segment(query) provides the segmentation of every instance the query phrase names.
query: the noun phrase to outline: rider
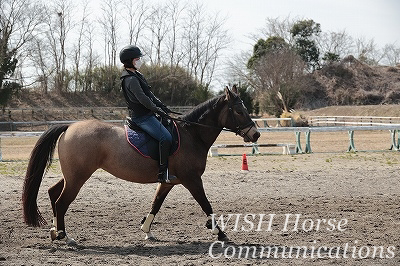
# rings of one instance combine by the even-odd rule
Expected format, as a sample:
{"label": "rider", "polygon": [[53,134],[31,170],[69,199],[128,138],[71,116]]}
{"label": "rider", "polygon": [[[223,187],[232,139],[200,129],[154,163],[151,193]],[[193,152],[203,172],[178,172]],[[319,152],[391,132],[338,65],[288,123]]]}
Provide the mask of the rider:
{"label": "rider", "polygon": [[121,76],[122,84],[121,82],[122,90],[128,107],[130,119],[152,137],[159,141],[159,165],[158,182],[165,183],[169,183],[177,177],[168,174],[168,158],[172,142],[172,137],[170,133],[155,116],[156,113],[163,118],[168,117],[168,113],[171,112],[151,91],[151,87],[147,82],[143,75],[138,71],[142,63],[142,52],[137,46],[131,45],[123,47],[120,53],[120,60],[124,65],[124,70]]}

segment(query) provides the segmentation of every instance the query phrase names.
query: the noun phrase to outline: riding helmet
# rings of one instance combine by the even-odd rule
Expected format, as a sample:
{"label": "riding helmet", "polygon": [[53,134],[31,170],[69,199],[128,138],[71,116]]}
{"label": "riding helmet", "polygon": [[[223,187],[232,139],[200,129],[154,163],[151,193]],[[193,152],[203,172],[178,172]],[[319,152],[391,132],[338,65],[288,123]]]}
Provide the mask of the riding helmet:
{"label": "riding helmet", "polygon": [[134,58],[138,58],[143,56],[143,55],[140,49],[136,46],[132,45],[128,45],[121,49],[119,56],[120,56],[120,61],[123,63],[130,60]]}

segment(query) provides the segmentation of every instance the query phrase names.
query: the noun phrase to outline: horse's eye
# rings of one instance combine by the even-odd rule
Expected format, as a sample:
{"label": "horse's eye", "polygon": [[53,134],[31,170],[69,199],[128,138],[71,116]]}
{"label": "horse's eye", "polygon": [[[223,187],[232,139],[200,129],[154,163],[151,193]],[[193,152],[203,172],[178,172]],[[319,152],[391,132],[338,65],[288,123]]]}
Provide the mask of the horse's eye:
{"label": "horse's eye", "polygon": [[243,111],[239,110],[238,110],[235,112],[239,115],[243,115],[244,114]]}

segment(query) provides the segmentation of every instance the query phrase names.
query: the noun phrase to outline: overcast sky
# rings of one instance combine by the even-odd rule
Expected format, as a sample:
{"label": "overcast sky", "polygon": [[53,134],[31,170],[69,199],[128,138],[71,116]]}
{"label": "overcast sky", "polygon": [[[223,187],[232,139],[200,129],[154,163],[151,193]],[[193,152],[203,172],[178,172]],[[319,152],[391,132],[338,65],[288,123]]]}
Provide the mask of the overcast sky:
{"label": "overcast sky", "polygon": [[227,17],[227,26],[235,41],[235,46],[251,49],[250,39],[245,37],[252,33],[257,33],[265,24],[266,18],[287,18],[311,19],[320,24],[323,32],[333,31],[337,32],[345,29],[348,34],[354,38],[363,37],[368,40],[373,38],[380,48],[386,44],[393,43],[400,47],[400,0],[202,0],[209,11],[219,11],[222,15]]}
{"label": "overcast sky", "polygon": [[[376,48],[381,49],[387,44],[394,44],[400,48],[400,0],[193,0],[203,4],[206,11],[214,14],[218,12],[220,16],[226,18],[225,27],[233,38],[233,42],[229,46],[228,50],[224,52],[221,58],[225,59],[242,52],[251,52],[255,41],[249,36],[261,34],[261,29],[265,27],[267,18],[277,18],[281,21],[287,17],[291,20],[300,19],[311,19],[320,24],[322,32],[340,32],[345,30],[348,35],[355,39],[363,37],[366,41],[373,39],[378,46]],[[171,0],[145,0],[149,3],[166,2]],[[92,0],[95,9],[99,9],[98,1]],[[183,3],[187,0],[181,0]]]}

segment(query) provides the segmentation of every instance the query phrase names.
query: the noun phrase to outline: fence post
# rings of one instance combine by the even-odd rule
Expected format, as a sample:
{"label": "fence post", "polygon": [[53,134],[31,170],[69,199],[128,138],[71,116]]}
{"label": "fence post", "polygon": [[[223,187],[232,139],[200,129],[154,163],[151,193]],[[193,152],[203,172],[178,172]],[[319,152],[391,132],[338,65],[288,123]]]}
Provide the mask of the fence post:
{"label": "fence post", "polygon": [[349,138],[349,146],[347,152],[351,152],[350,151],[356,152],[357,151],[355,147],[354,140],[354,132],[355,131],[351,130],[349,132],[348,130]]}
{"label": "fence post", "polygon": [[312,153],[311,147],[310,136],[311,132],[310,131],[306,131],[308,132],[305,132],[306,140],[306,144],[305,153]]}
{"label": "fence post", "polygon": [[253,155],[260,154],[257,142],[254,142],[252,145],[252,153]]}
{"label": "fence post", "polygon": [[0,139],[0,163],[2,161],[2,157],[1,144],[1,137]]}
{"label": "fence post", "polygon": [[396,131],[398,134],[398,130],[390,130],[391,135],[391,139],[392,143],[390,149],[391,150],[399,151],[400,149],[400,135],[398,135],[397,144],[396,141]]}
{"label": "fence post", "polygon": [[296,137],[296,153],[303,153],[301,146],[301,133],[300,131],[296,131],[295,133]]}

